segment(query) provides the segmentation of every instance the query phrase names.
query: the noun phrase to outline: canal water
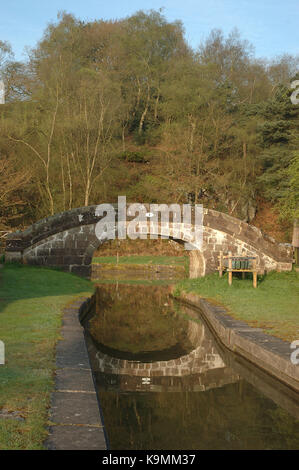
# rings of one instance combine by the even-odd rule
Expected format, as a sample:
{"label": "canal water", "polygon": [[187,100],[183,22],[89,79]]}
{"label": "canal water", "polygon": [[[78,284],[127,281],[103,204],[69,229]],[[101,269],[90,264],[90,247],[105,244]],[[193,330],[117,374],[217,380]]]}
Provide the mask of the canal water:
{"label": "canal water", "polygon": [[299,449],[299,398],[297,394],[236,355],[221,347],[209,329],[200,313],[173,299],[168,285],[111,283],[97,286],[93,311],[84,323],[89,354],[109,442],[110,449],[132,450],[255,449]]}

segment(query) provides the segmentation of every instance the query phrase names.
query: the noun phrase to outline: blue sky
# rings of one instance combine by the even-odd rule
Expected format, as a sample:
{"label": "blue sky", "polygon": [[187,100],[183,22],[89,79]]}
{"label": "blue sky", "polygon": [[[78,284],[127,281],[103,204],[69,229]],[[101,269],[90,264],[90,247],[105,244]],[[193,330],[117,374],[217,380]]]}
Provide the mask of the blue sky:
{"label": "blue sky", "polygon": [[48,23],[56,19],[58,11],[63,10],[74,14],[82,20],[123,18],[141,9],[158,9],[164,6],[164,13],[169,21],[180,19],[184,25],[188,42],[195,47],[206,37],[212,28],[221,28],[227,35],[235,26],[240,30],[242,38],[250,41],[255,46],[256,57],[266,57],[270,58],[284,53],[299,54],[299,0],[147,0],[130,0],[129,3],[123,0],[51,0],[47,2],[40,0],[0,0],[0,39],[10,41],[17,59],[24,59],[23,51],[25,46],[33,47],[42,36],[44,30]]}

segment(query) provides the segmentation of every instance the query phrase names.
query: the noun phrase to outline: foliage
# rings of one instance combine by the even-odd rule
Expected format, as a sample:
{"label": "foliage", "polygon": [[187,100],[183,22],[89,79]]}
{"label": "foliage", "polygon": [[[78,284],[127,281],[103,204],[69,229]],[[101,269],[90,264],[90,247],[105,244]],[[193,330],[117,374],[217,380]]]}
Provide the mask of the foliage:
{"label": "foliage", "polygon": [[299,218],[299,154],[297,151],[293,157],[290,163],[285,172],[286,185],[282,193],[280,200],[281,218]]}
{"label": "foliage", "polygon": [[27,62],[21,63],[14,60],[10,46],[4,41],[0,41],[0,70],[6,85],[6,104],[0,108],[0,158],[5,159],[5,172],[0,174],[0,188],[17,176],[5,194],[5,209],[1,209],[0,217],[2,225],[18,226],[27,225],[47,215],[81,206],[116,200],[118,194],[126,194],[128,199],[149,202],[193,202],[224,211],[248,221],[252,220],[258,207],[258,200],[266,199],[277,206],[283,217],[294,218],[294,210],[286,211],[283,204],[287,194],[296,190],[290,172],[295,176],[292,156],[298,148],[298,108],[291,103],[289,85],[298,67],[298,58],[286,55],[269,62],[255,59],[249,42],[243,40],[237,31],[232,31],[226,38],[220,30],[214,30],[195,52],[188,45],[180,21],[168,22],[161,11],[140,11],[122,20],[84,22],[67,13],[60,13],[57,21],[49,24],[41,40],[30,53]]}
{"label": "foliage", "polygon": [[119,156],[119,158],[126,161],[126,162],[135,163],[147,163],[148,160],[145,157],[141,152],[131,151],[127,151],[129,150],[122,152]]}

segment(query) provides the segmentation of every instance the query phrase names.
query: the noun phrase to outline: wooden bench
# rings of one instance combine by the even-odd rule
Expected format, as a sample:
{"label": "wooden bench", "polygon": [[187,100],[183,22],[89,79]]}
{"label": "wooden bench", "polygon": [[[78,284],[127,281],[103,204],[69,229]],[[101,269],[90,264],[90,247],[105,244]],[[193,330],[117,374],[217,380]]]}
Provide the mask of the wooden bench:
{"label": "wooden bench", "polygon": [[256,288],[257,286],[257,266],[256,262],[257,258],[248,256],[233,256],[230,251],[228,255],[224,255],[221,251],[218,257],[219,261],[218,272],[219,270],[219,276],[222,277],[224,271],[228,271],[228,281],[229,285],[232,285],[232,272],[241,272],[243,280],[245,277],[245,272],[253,272],[253,287]]}

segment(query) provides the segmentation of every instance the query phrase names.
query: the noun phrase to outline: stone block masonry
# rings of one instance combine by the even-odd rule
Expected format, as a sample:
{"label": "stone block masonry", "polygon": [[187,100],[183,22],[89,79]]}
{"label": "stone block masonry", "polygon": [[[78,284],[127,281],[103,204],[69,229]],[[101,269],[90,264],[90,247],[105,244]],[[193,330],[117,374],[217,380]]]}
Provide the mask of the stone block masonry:
{"label": "stone block masonry", "polygon": [[[15,261],[31,265],[56,267],[81,276],[91,278],[91,263],[93,254],[105,240],[100,242],[95,233],[95,227],[101,217],[96,215],[96,205],[72,210],[41,220],[22,232],[17,232],[7,235],[5,258],[8,262]],[[256,256],[259,273],[273,270],[284,271],[291,270],[293,255],[291,246],[278,243],[255,227],[225,214],[209,209],[205,209],[203,221],[203,244],[200,250],[189,251],[190,257],[190,277],[199,277],[217,270],[219,252],[231,251],[233,255]],[[174,240],[180,243],[189,242],[183,238]]]}

